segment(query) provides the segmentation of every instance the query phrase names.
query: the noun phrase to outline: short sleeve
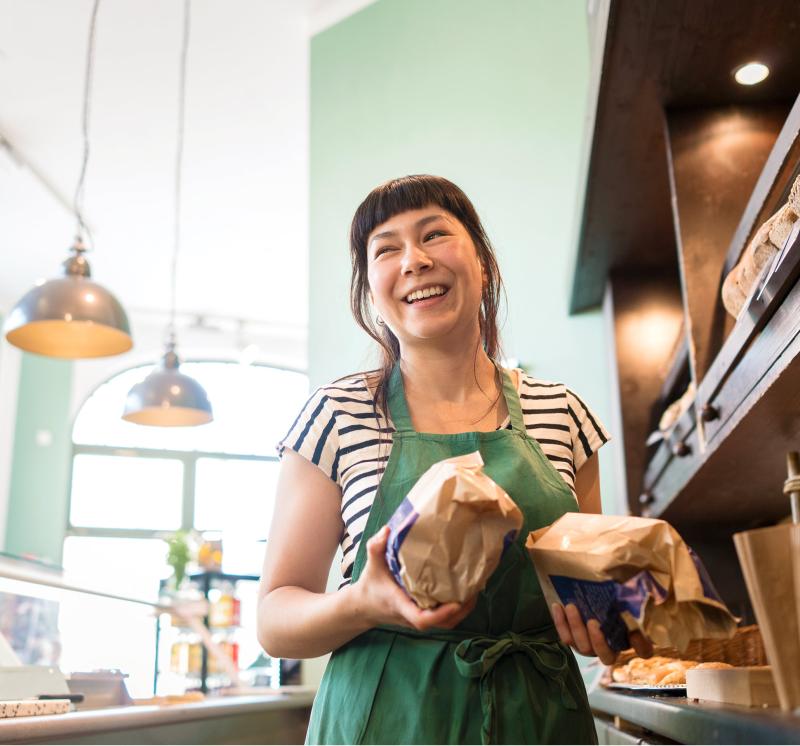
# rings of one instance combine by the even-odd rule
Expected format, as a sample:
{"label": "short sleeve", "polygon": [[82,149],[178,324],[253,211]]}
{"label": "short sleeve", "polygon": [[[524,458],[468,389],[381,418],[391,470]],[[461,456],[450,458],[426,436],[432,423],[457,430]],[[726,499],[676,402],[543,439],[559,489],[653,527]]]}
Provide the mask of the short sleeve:
{"label": "short sleeve", "polygon": [[277,445],[278,456],[282,457],[284,450],[287,448],[299,454],[321,469],[332,481],[337,482],[338,474],[338,433],[336,423],[336,417],[325,389],[321,387],[309,398],[287,433]]}
{"label": "short sleeve", "polygon": [[576,474],[587,460],[603,445],[610,439],[609,433],[596,415],[574,392],[567,388],[567,400],[570,423],[570,431],[572,438],[573,459],[574,469]]}

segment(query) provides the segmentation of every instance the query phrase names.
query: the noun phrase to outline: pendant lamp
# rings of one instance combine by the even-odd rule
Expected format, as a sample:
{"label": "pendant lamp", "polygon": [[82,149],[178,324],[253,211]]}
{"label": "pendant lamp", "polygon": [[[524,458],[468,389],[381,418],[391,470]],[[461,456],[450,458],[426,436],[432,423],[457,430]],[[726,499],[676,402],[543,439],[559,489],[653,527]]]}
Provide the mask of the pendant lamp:
{"label": "pendant lamp", "polygon": [[77,220],[77,234],[69,256],[64,263],[64,276],[36,286],[23,296],[7,315],[4,325],[4,333],[9,343],[26,351],[53,357],[77,359],[115,355],[128,351],[133,346],[128,319],[121,305],[112,293],[92,280],[89,265],[84,255],[86,249],[83,238],[84,234],[90,235],[83,218],[83,191],[89,152],[88,129],[96,21],[100,0],[95,0],[91,16],[85,76],[82,129],[83,133],[83,158],[81,171],[73,202],[73,210]]}
{"label": "pendant lamp", "polygon": [[185,0],[183,40],[181,53],[179,111],[175,179],[175,193],[174,204],[175,214],[173,251],[171,273],[171,296],[170,317],[166,349],[160,364],[141,382],[133,386],[127,396],[122,417],[127,421],[143,425],[168,427],[175,426],[193,426],[205,424],[213,420],[212,408],[206,393],[199,383],[179,370],[180,363],[176,350],[175,317],[176,313],[177,261],[180,244],[180,221],[182,160],[185,105],[186,68],[189,34],[190,0]]}

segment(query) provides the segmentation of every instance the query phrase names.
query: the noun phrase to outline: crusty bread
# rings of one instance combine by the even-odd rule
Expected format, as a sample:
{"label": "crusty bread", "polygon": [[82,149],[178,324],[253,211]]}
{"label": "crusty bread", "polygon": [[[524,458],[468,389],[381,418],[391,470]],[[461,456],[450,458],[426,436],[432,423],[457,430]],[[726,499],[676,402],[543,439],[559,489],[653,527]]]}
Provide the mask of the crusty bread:
{"label": "crusty bread", "polygon": [[748,296],[765,267],[772,262],[779,250],[768,240],[763,242],[756,243],[752,242],[746,250],[740,263],[739,284],[740,289],[746,297]]}
{"label": "crusty bread", "polygon": [[791,231],[794,224],[798,217],[791,205],[786,203],[776,215],[775,219],[769,232],[769,241],[780,250],[782,248]]}
{"label": "crusty bread", "polygon": [[693,669],[714,669],[733,668],[730,664],[719,662],[711,662],[699,663],[694,660],[684,660],[658,656],[654,656],[648,659],[633,658],[626,664],[612,667],[611,677],[614,682],[621,683],[656,686],[681,685],[686,683],[686,671]]}
{"label": "crusty bread", "polygon": [[728,275],[725,280],[722,287],[722,298],[723,306],[730,315],[737,319],[747,297],[742,291],[739,285],[739,275],[741,268],[741,264],[737,264],[734,268]]}
{"label": "crusty bread", "polygon": [[679,671],[674,671],[668,674],[658,682],[658,686],[677,685],[686,684],[686,673],[684,669]]}
{"label": "crusty bread", "polygon": [[800,176],[798,176],[791,189],[788,201],[789,205],[796,215],[800,215]]}

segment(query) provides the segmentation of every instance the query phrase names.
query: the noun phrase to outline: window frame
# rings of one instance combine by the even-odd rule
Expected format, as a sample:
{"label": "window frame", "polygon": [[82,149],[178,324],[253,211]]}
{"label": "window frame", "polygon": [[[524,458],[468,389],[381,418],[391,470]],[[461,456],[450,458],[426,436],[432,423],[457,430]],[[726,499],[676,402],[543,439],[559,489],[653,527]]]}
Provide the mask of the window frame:
{"label": "window frame", "polygon": [[[73,442],[68,477],[69,492],[67,502],[65,539],[74,536],[80,537],[161,539],[166,540],[177,531],[194,531],[194,517],[196,472],[197,460],[204,458],[227,460],[277,462],[281,459],[277,456],[249,455],[207,451],[185,451],[169,449],[155,449],[77,444]],[[118,456],[134,458],[154,458],[180,461],[183,466],[181,503],[181,526],[173,530],[141,529],[128,529],[76,526],[71,522],[72,485],[75,457],[83,454],[105,456]]]}
{"label": "window frame", "polygon": [[[195,530],[193,525],[195,500],[196,468],[197,460],[203,458],[231,460],[277,462],[281,460],[277,455],[249,454],[195,450],[189,451],[174,449],[95,445],[75,442],[74,437],[75,423],[83,407],[99,388],[125,372],[135,369],[146,370],[159,363],[156,359],[151,363],[138,363],[115,373],[93,388],[76,412],[71,429],[71,451],[67,478],[66,525],[64,540],[71,537],[132,538],[168,540],[177,530],[190,532]],[[73,493],[73,475],[76,456],[83,454],[109,456],[120,456],[136,458],[163,458],[180,461],[183,465],[181,505],[181,526],[176,530],[127,529],[75,526],[71,520],[71,509]],[[308,370],[284,365],[255,362],[252,366],[300,374],[308,378]],[[188,358],[183,360],[182,364],[223,363],[237,365],[242,364],[233,359],[207,358]]]}

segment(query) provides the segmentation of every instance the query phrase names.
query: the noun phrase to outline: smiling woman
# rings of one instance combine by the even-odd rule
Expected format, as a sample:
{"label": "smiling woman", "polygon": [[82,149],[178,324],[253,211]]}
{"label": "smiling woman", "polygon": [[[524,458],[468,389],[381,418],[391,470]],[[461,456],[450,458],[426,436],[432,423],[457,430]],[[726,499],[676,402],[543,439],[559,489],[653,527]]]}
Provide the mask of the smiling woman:
{"label": "smiling woman", "polygon": [[[386,564],[387,522],[418,478],[436,461],[479,450],[490,476],[511,496],[524,515],[526,531],[547,525],[568,511],[598,511],[597,451],[610,437],[592,411],[565,384],[541,380],[501,366],[497,313],[502,284],[494,252],[471,202],[457,186],[440,177],[420,175],[392,180],[374,189],[356,210],[351,229],[351,306],[356,321],[380,346],[383,358],[380,369],[347,376],[315,391],[279,445],[282,463],[260,589],[259,640],[272,656],[302,658],[334,651],[314,706],[308,737],[309,743],[359,743],[594,742],[592,718],[577,664],[564,642],[573,643],[582,651],[605,655],[597,630],[569,612],[567,632],[558,633],[520,539],[511,543],[485,589],[469,601],[422,610],[396,584]],[[338,544],[342,548],[344,581],[336,593],[325,593],[328,571]],[[314,543],[306,541],[309,514],[314,516]],[[561,625],[562,609],[552,609]]]}

